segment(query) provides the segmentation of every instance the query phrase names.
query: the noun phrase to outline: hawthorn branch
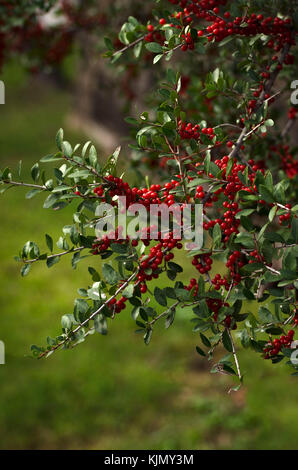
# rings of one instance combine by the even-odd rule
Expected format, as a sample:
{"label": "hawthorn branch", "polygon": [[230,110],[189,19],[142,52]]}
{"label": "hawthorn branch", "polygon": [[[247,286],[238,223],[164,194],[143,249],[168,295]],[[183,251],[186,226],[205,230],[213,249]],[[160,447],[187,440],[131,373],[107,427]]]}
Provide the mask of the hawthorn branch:
{"label": "hawthorn branch", "polygon": [[114,52],[112,56],[112,57],[118,55],[116,54],[121,54],[127,50],[133,47],[139,43],[143,41],[146,35],[143,35],[131,43],[121,49]]}
{"label": "hawthorn branch", "polygon": [[[82,246],[77,248],[68,250],[60,253],[51,255],[46,258],[46,260],[52,259],[56,257],[61,257],[67,254],[74,253],[81,251],[87,247]],[[24,263],[27,264],[31,264],[38,261],[43,261],[43,259],[37,258],[30,260],[24,260]]]}
{"label": "hawthorn branch", "polygon": [[148,326],[152,326],[161,318],[165,316],[175,309],[178,305],[179,305],[180,301],[178,301],[171,306],[165,311],[160,314],[152,320],[153,321],[148,322]]}
{"label": "hawthorn branch", "polygon": [[46,190],[49,191],[49,189],[44,185],[31,184],[22,182],[18,182],[9,180],[0,180],[5,184],[6,184],[14,186],[21,186],[25,187],[38,189],[42,190]]}
{"label": "hawthorn branch", "polygon": [[109,184],[110,186],[114,186],[114,183],[109,181],[107,178],[102,175],[94,168],[85,164],[79,162],[70,157],[68,157],[64,154],[63,153],[62,158],[65,160],[71,163],[72,163],[80,168],[81,168],[85,169],[98,178]]}
{"label": "hawthorn branch", "polygon": [[279,275],[281,274],[280,271],[277,270],[267,265],[265,265],[266,269],[267,269],[273,273]]}
{"label": "hawthorn branch", "polygon": [[39,359],[44,357],[60,348],[64,345],[69,341],[70,341],[72,336],[73,336],[83,328],[90,321],[94,319],[96,315],[98,315],[110,301],[114,299],[119,293],[123,291],[134,278],[136,276],[137,272],[136,270],[117,290],[112,296],[108,299],[94,312],[85,320],[81,323],[72,331],[67,335],[65,339],[53,347],[49,350],[44,352],[39,355]]}
{"label": "hawthorn branch", "polygon": [[62,157],[64,159],[71,163],[72,163],[79,167],[87,170],[91,173],[98,177],[102,178],[102,176],[96,169],[85,164],[79,162],[74,159],[63,154]]}

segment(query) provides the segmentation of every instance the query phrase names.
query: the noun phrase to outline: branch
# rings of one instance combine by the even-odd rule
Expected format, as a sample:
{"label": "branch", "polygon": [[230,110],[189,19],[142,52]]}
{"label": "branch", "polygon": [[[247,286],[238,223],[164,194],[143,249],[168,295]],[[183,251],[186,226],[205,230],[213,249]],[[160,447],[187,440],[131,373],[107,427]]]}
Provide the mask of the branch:
{"label": "branch", "polygon": [[171,306],[165,311],[160,314],[156,317],[150,322],[149,321],[148,326],[151,326],[156,323],[159,319],[167,315],[172,310],[173,310],[179,305],[180,301],[178,301]]}
{"label": "branch", "polygon": [[[81,251],[87,247],[82,246],[75,249],[71,249],[60,253],[51,255],[46,258],[46,260],[48,260],[57,257],[61,257],[67,254],[76,252]],[[28,260],[24,260],[24,263],[27,264],[31,264],[38,261],[44,261],[39,258],[34,258],[36,259]]]}
{"label": "branch", "polygon": [[115,51],[112,56],[114,56],[118,54],[122,53],[131,48],[140,42],[143,41],[146,35],[144,35],[142,36],[136,40],[119,50]]}
{"label": "branch", "polygon": [[[270,79],[264,88],[259,98],[257,105],[255,109],[256,111],[264,103],[266,94],[270,93],[272,87],[280,71],[277,66],[275,70],[272,74]],[[233,158],[237,156],[241,146],[243,142],[246,137],[248,130],[246,127],[244,127],[237,141],[235,146],[228,156],[229,158]],[[282,65],[285,57],[288,53],[290,48],[290,44],[286,44],[284,47],[277,64]]]}
{"label": "branch", "polygon": [[3,182],[4,184],[8,184],[14,186],[22,186],[27,187],[34,188],[42,190],[46,190],[49,191],[49,189],[44,185],[40,186],[42,185],[30,184],[21,182],[17,182],[9,180],[1,180],[0,183]]}
{"label": "branch", "polygon": [[72,331],[67,335],[65,339],[49,350],[44,352],[40,354],[39,359],[46,356],[50,353],[54,352],[68,342],[71,338],[74,335],[79,331],[90,321],[103,310],[106,305],[112,300],[121,292],[125,289],[130,282],[134,278],[137,273],[137,271],[135,271],[118,289],[111,297],[107,300],[94,312],[85,320],[81,323]]}
{"label": "branch", "polygon": [[234,341],[231,333],[229,328],[226,329],[231,342],[232,347],[232,351],[236,367],[237,371],[237,374],[240,381],[242,382],[242,377],[239,364],[238,358],[236,352]]}

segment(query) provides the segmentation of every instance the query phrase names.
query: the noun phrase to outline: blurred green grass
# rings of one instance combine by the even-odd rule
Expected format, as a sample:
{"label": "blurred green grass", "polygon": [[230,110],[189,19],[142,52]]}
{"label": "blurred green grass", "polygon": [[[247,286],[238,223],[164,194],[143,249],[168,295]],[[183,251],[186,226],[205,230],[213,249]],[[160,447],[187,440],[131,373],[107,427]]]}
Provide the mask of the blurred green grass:
{"label": "blurred green grass", "polygon": [[[209,365],[194,352],[199,337],[192,332],[188,312],[179,312],[173,326],[167,331],[158,325],[149,348],[144,345],[141,337],[134,334],[135,325],[128,312],[122,314],[112,323],[107,337],[94,335],[73,351],[62,351],[43,361],[28,358],[30,344],[44,344],[46,336],[58,333],[61,314],[70,312],[79,287],[86,287],[90,281],[87,271],[89,260],[83,261],[75,272],[71,269],[70,259],[65,259],[50,270],[41,265],[35,265],[27,278],[21,279],[18,265],[12,258],[28,239],[38,242],[45,248],[44,233],[49,233],[57,240],[62,227],[71,221],[71,208],[58,212],[42,209],[42,195],[27,201],[23,189],[9,191],[0,197],[1,235],[0,252],[1,262],[0,285],[0,338],[6,344],[6,366],[0,366],[0,449],[259,449],[297,449],[298,411],[297,407],[298,393],[296,381],[282,364],[273,366],[251,352],[241,351],[239,356],[245,376],[245,386],[238,393],[226,394],[233,383],[231,377],[209,374]],[[71,107],[71,95],[51,87],[46,81],[42,86],[36,79],[25,76],[17,65],[7,68],[2,77],[7,86],[6,105],[1,108],[0,166],[16,167],[18,160],[23,159],[24,175],[29,175],[30,168],[36,160],[55,149],[54,137],[59,126],[66,129],[67,139],[73,142],[83,142],[87,137],[74,132],[65,125],[65,118]],[[100,265],[97,258],[92,265]],[[187,280],[191,273],[187,271],[185,275]]]}

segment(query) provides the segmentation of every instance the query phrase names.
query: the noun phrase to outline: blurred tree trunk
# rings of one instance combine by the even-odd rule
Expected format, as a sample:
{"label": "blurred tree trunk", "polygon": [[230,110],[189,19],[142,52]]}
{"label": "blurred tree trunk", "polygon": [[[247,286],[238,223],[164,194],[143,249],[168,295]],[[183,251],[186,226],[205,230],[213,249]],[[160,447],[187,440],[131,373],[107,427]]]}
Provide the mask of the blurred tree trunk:
{"label": "blurred tree trunk", "polygon": [[[77,38],[81,53],[81,57],[75,85],[74,113],[71,117],[72,124],[88,133],[109,152],[113,150],[115,146],[119,145],[119,141],[129,134],[129,128],[124,120],[125,114],[124,109],[128,100],[133,109],[138,109],[141,113],[143,110],[143,103],[142,99],[145,93],[153,84],[151,70],[145,70],[133,78],[132,86],[133,96],[129,96],[129,92],[125,95],[124,90],[119,92],[118,80],[124,80],[115,74],[115,68],[110,67],[108,59],[102,59],[97,49],[98,37],[85,31],[80,33]],[[144,2],[137,0],[122,0],[114,3],[121,3],[121,15],[117,16],[117,24],[115,24],[115,18],[111,18],[111,30],[118,31],[129,15],[147,18],[150,11]],[[110,0],[99,0],[103,12],[110,6]],[[106,20],[110,21],[109,15]]]}

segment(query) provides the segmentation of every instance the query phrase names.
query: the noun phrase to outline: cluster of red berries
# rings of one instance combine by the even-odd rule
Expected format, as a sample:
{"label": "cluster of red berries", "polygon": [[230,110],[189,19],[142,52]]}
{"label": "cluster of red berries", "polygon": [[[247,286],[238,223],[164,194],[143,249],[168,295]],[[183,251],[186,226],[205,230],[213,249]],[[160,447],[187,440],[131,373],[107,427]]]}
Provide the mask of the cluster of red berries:
{"label": "cluster of red berries", "polygon": [[[211,312],[213,312],[213,318],[216,323],[218,320],[218,316],[219,310],[223,307],[229,307],[229,303],[223,301],[223,300],[219,299],[207,298],[206,302],[208,307]],[[231,316],[232,315],[226,315],[226,316],[223,322],[224,326],[227,328],[237,329],[237,325],[235,321],[234,322]]]}
{"label": "cluster of red berries", "polygon": [[224,287],[228,292],[229,286],[230,288],[230,284],[228,281],[226,276],[222,278],[220,274],[216,274],[214,278],[212,279],[212,283],[214,287],[215,290],[220,290],[220,289],[223,285]]}
{"label": "cluster of red berries", "polygon": [[184,286],[184,289],[190,291],[193,289],[194,289],[194,297],[196,297],[198,292],[198,284],[196,279],[194,278],[193,277],[190,281],[189,285],[188,286]]}
{"label": "cluster of red berries", "polygon": [[[213,228],[218,223],[223,233],[223,241],[225,244],[233,233],[237,234],[239,232],[238,228],[240,224],[240,220],[235,218],[240,209],[238,207],[238,203],[234,202],[230,203],[227,201],[223,201],[223,207],[229,210],[225,211],[222,219],[220,218],[215,219],[208,222],[204,222],[203,225],[204,230],[208,230]],[[211,205],[212,201],[207,204]]]}
{"label": "cluster of red berries", "polygon": [[115,230],[115,232],[111,232],[103,237],[102,239],[98,240],[95,241],[92,246],[92,253],[93,255],[97,255],[102,253],[108,250],[111,245],[111,243],[116,244],[114,243],[121,244],[126,244],[130,239],[127,235],[124,239],[122,233],[123,232],[123,228],[122,226],[118,226]]}
{"label": "cluster of red berries", "polygon": [[193,257],[192,264],[197,270],[200,274],[204,274],[209,272],[212,268],[213,261],[211,257],[210,258],[211,252],[207,254],[197,255]]}
{"label": "cluster of red berries", "polygon": [[250,258],[248,262],[248,264],[250,264],[264,262],[264,257],[256,250],[254,250],[249,253]]}
{"label": "cluster of red berries", "polygon": [[291,220],[291,205],[292,204],[288,203],[284,206],[288,209],[288,212],[279,216],[279,225],[281,225],[284,223],[282,222],[287,222],[289,228],[290,226],[291,228],[290,218]]}
{"label": "cluster of red berries", "polygon": [[213,315],[214,321],[217,321],[218,317],[218,313],[220,309],[224,306],[228,307],[229,305],[228,303],[224,303],[222,299],[214,298],[207,298],[206,301],[208,307],[211,312],[213,312]]}
{"label": "cluster of red berries", "polygon": [[179,134],[181,138],[181,139],[186,140],[193,139],[201,141],[200,140],[200,135],[203,134],[209,137],[211,141],[215,136],[213,128],[204,128],[200,129],[200,125],[198,124],[193,125],[190,123],[186,123],[179,120],[178,122],[179,130]]}
{"label": "cluster of red berries", "polygon": [[124,296],[120,296],[122,297],[118,300],[116,300],[116,298],[111,299],[108,304],[109,309],[116,313],[119,313],[126,308],[126,305],[125,305],[128,299]]}
{"label": "cluster of red berries", "polygon": [[[260,82],[258,89],[253,92],[253,96],[256,98],[259,98],[264,89],[265,85],[265,81],[269,79],[270,77],[270,72],[269,74],[270,67],[266,65],[266,72],[262,72],[260,76],[264,79]],[[248,115],[252,114],[256,107],[258,103],[257,99],[250,99],[248,103]],[[269,106],[273,104],[275,102],[275,98],[271,97],[269,93],[265,93],[264,96],[264,100],[266,100]],[[282,67],[279,63],[276,67],[280,70]],[[274,56],[273,61],[277,60],[277,56]]]}
{"label": "cluster of red berries", "polygon": [[[223,307],[229,307],[229,304],[220,299],[214,298],[207,298],[206,301],[207,306],[210,312],[212,312],[214,321],[217,322],[218,318],[218,314],[219,310]],[[198,291],[198,283],[196,279],[192,278],[188,286],[184,286],[185,291],[186,290],[191,291],[193,290],[194,295],[194,299],[197,295]],[[225,327],[230,328],[232,324],[232,317],[229,315],[227,315],[224,320],[223,323]],[[236,329],[238,325],[234,321],[232,328],[232,329]]]}
{"label": "cluster of red berries", "polygon": [[[263,174],[265,171],[261,162],[255,162],[251,158],[248,162],[252,169],[248,176],[249,179],[252,186],[247,186],[242,183],[239,178],[238,174],[239,172],[243,173],[247,165],[239,163],[234,159],[232,168],[228,176],[226,176],[226,170],[229,160],[229,156],[225,156],[220,159],[215,160],[215,164],[223,171],[222,175],[222,179],[226,179],[227,184],[217,190],[214,194],[220,194],[221,192],[232,201],[234,201],[236,195],[240,190],[244,190],[248,192],[253,193],[256,189],[253,185],[254,180],[257,172],[259,169]],[[203,174],[203,171],[199,171],[198,174]]]}
{"label": "cluster of red berries", "polygon": [[174,258],[174,254],[169,252],[175,248],[181,249],[182,245],[178,240],[173,238],[173,232],[169,232],[161,241],[154,246],[150,248],[148,255],[143,255],[140,259],[140,264],[137,279],[140,284],[140,289],[141,293],[145,293],[147,291],[147,287],[146,282],[158,278],[161,272],[160,265],[164,262],[169,262]]}
{"label": "cluster of red berries", "polygon": [[[130,187],[128,183],[123,181],[123,179],[112,175],[109,175],[105,177],[106,182],[110,185],[109,191],[109,195],[111,199],[115,196],[126,196],[126,202],[127,206],[136,201],[136,194]],[[99,197],[103,197],[102,201],[105,202],[104,193],[104,189],[103,185],[97,187],[92,191]],[[112,200],[111,203],[113,206],[118,203]]]}
{"label": "cluster of red berries", "polygon": [[273,18],[271,17],[264,18],[263,14],[258,14],[252,13],[250,16],[238,17],[232,20],[230,12],[227,11],[220,15],[220,7],[226,5],[226,1],[216,1],[196,0],[182,1],[168,0],[173,4],[179,4],[182,10],[172,16],[184,20],[186,24],[192,22],[193,17],[212,23],[204,29],[198,30],[198,37],[207,36],[209,41],[214,40],[218,43],[228,36],[235,35],[250,36],[254,36],[258,34],[264,34],[269,37],[267,44],[268,48],[274,48],[275,51],[279,51],[285,42],[293,43],[291,35],[291,19],[288,18],[284,20],[278,17]]}
{"label": "cluster of red berries", "polygon": [[196,192],[194,198],[197,199],[204,199],[205,197],[205,193],[203,187],[204,186],[198,185],[196,188]]}
{"label": "cluster of red berries", "polygon": [[191,35],[191,33],[187,33],[186,35],[184,34],[181,35],[182,39],[185,41],[183,45],[182,44],[181,49],[182,51],[193,50],[195,46],[195,45],[194,41]]}
{"label": "cluster of red berries", "polygon": [[230,272],[231,279],[233,279],[233,284],[236,285],[241,281],[241,276],[238,271],[246,264],[244,260],[243,262],[241,251],[235,250],[229,257],[226,264],[226,267],[229,268]]}
{"label": "cluster of red berries", "polygon": [[296,118],[296,115],[298,111],[298,109],[294,107],[291,107],[288,112],[288,119],[292,120]]}
{"label": "cluster of red berries", "polygon": [[163,45],[164,43],[165,38],[163,33],[157,30],[155,30],[153,25],[152,24],[148,24],[147,27],[148,33],[144,38],[146,42],[156,42]]}
{"label": "cluster of red berries", "polygon": [[289,330],[289,331],[287,335],[283,335],[279,338],[276,338],[272,341],[270,340],[264,349],[265,356],[265,359],[269,359],[274,357],[278,355],[280,351],[283,347],[287,348],[291,347],[291,344],[293,340],[295,334],[294,330]]}

